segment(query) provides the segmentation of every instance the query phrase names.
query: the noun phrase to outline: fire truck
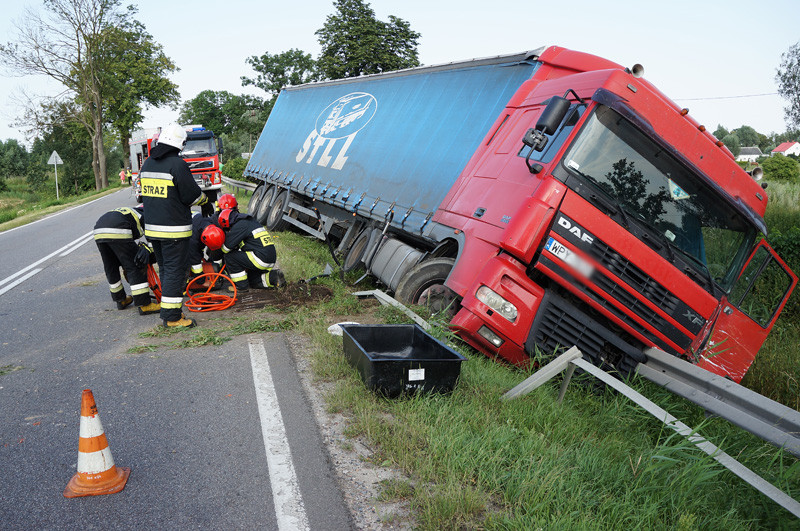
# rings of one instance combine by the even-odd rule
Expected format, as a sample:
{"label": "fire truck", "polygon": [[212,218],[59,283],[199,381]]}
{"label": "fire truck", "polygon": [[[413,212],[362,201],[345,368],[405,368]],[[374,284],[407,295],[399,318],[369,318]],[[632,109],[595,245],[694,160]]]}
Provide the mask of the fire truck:
{"label": "fire truck", "polygon": [[[215,136],[213,132],[200,125],[188,125],[184,127],[187,132],[187,142],[179,155],[187,162],[196,182],[211,201],[215,201],[222,186],[219,158],[223,151],[222,141]],[[144,128],[132,133],[130,143],[130,157],[132,178],[137,201],[141,202],[138,175],[143,162],[149,155],[151,150],[157,143],[160,128]]]}

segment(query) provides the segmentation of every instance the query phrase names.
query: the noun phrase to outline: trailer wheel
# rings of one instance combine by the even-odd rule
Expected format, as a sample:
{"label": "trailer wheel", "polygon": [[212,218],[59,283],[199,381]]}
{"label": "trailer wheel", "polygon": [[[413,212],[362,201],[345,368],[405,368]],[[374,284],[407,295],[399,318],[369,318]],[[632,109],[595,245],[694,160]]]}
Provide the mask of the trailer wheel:
{"label": "trailer wheel", "polygon": [[248,214],[254,217],[259,205],[262,194],[264,190],[265,184],[259,184],[255,189],[248,203],[247,210]]}
{"label": "trailer wheel", "polygon": [[282,231],[289,225],[282,218],[290,200],[288,189],[282,191],[276,191],[276,195],[270,203],[264,225],[269,231]]}
{"label": "trailer wheel", "polygon": [[428,307],[432,313],[447,311],[449,316],[455,315],[458,305],[458,296],[449,288],[444,283],[455,263],[454,258],[434,258],[429,260],[421,262],[410,269],[402,278],[395,292],[395,298],[404,303],[416,304]]}
{"label": "trailer wheel", "polygon": [[261,225],[265,225],[270,206],[271,200],[274,194],[274,186],[269,186],[264,192],[264,197],[258,202],[256,210],[253,212],[253,216]]}
{"label": "trailer wheel", "polygon": [[369,229],[365,229],[358,235],[353,243],[348,250],[342,264],[342,270],[345,272],[349,272],[364,266],[363,260],[371,232]]}

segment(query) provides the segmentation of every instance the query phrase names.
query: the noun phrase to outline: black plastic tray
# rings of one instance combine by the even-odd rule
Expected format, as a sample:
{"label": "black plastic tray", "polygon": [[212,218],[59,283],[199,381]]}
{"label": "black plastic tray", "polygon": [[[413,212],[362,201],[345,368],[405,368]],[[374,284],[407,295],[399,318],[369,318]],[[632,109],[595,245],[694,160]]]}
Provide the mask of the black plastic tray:
{"label": "black plastic tray", "polygon": [[357,368],[365,384],[369,389],[389,397],[396,397],[403,393],[422,391],[427,392],[448,393],[453,391],[459,377],[461,364],[466,358],[434,338],[417,325],[342,325],[344,352],[350,363]]}

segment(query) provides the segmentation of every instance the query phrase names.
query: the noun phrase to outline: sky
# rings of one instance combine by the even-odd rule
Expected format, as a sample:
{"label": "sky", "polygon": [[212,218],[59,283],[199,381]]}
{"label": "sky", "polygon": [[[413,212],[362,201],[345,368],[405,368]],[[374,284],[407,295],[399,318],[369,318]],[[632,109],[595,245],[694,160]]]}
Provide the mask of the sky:
{"label": "sky", "polygon": [[[644,76],[713,132],[719,124],[730,130],[747,124],[762,133],[784,132],[783,101],[777,94],[775,75],[783,53],[800,40],[800,6],[796,0],[728,1],[714,0],[673,0],[669,2],[622,0],[513,1],[507,0],[371,0],[377,18],[386,22],[390,14],[405,20],[421,35],[418,47],[420,61],[426,65],[515,53],[553,45],[598,55],[624,66],[644,65]],[[267,0],[232,0],[224,3],[205,0],[186,2],[143,0],[131,3],[139,7],[138,18],[181,70],[171,76],[185,102],[205,90],[265,96],[260,90],[242,86],[241,77],[256,77],[245,59],[266,53],[275,54],[297,47],[316,58],[321,50],[315,33],[334,12],[333,0],[305,0],[298,2]],[[30,139],[10,125],[21,112],[18,102],[21,92],[53,96],[63,88],[43,77],[12,77],[0,67],[0,140],[15,138],[29,146]],[[41,1],[0,0],[0,43],[14,42],[18,34],[13,23],[21,21],[25,6],[42,11]],[[158,127],[177,119],[178,111],[147,108],[143,127]]]}

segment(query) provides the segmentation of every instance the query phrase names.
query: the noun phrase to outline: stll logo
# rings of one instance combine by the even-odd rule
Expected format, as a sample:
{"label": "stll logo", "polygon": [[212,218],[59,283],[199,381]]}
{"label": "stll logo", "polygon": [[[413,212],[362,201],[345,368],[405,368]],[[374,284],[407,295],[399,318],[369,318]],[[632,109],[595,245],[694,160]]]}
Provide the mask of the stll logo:
{"label": "stll logo", "polygon": [[[372,120],[377,110],[377,100],[373,95],[363,92],[354,92],[339,98],[325,108],[317,118],[314,130],[309,133],[296,157],[298,163],[304,160],[307,164],[311,164],[317,158],[317,154],[322,150],[317,161],[318,166],[341,170],[347,160],[346,152],[357,134],[362,129]],[[334,157],[334,148],[337,144],[339,148]]]}

